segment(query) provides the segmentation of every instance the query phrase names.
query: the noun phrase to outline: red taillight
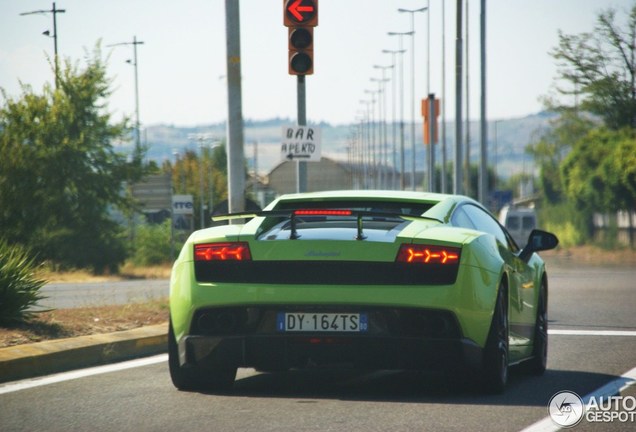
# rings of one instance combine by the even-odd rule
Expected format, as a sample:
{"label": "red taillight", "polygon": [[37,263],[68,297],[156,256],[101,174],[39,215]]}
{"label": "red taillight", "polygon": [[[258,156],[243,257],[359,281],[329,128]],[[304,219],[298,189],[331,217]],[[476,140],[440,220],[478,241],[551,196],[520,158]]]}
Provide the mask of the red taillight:
{"label": "red taillight", "polygon": [[299,209],[294,211],[294,215],[299,216],[351,216],[353,211],[349,210],[329,209]]}
{"label": "red taillight", "polygon": [[194,257],[195,261],[247,261],[251,260],[251,256],[248,243],[244,242],[226,242],[224,243],[216,243],[198,244],[194,246]]}
{"label": "red taillight", "polygon": [[413,244],[405,244],[401,246],[396,259],[397,262],[431,264],[458,264],[462,248]]}

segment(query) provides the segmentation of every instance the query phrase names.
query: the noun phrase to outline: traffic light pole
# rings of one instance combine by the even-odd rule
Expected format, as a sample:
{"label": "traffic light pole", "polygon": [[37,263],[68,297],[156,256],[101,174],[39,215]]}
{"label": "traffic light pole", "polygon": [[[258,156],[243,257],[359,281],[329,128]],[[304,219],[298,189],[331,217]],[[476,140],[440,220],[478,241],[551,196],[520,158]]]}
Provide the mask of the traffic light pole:
{"label": "traffic light pole", "polygon": [[[306,83],[305,76],[313,74],[313,28],[318,25],[318,0],[283,0],[283,25],[288,28],[288,74],[297,76],[297,126],[307,126],[306,111]],[[307,192],[307,163],[297,159],[297,193]]]}
{"label": "traffic light pole", "polygon": [[[306,84],[305,75],[297,75],[297,120],[298,126],[307,126],[306,111]],[[297,193],[307,192],[307,162],[303,161],[297,160]]]}

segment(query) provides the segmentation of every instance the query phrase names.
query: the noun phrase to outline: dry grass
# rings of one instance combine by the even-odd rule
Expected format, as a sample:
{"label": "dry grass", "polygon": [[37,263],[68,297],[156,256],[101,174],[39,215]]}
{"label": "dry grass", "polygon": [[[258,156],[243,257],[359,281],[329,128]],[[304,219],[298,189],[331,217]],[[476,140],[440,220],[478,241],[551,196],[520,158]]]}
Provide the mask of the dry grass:
{"label": "dry grass", "polygon": [[[124,305],[62,309],[37,313],[33,318],[26,322],[17,324],[11,327],[0,327],[0,348],[4,347],[55,339],[128,330],[143,326],[160,324],[168,321],[168,299],[160,301],[153,301],[146,303],[136,303]],[[169,279],[171,269],[170,265],[140,268],[126,265],[120,269],[119,275],[94,275],[88,271],[83,270],[60,272],[44,267],[39,270],[37,276],[51,283],[66,283],[101,282],[137,279]]]}
{"label": "dry grass", "polygon": [[118,274],[95,275],[86,270],[77,270],[60,272],[44,267],[38,271],[37,276],[42,279],[46,280],[50,283],[58,283],[71,282],[75,283],[88,282],[98,282],[117,281],[135,279],[170,279],[171,266],[167,265],[148,267],[136,267],[126,263],[120,270]]}
{"label": "dry grass", "polygon": [[11,327],[0,327],[0,347],[4,347],[55,339],[128,330],[144,326],[164,323],[168,321],[168,299],[153,302],[112,306],[90,307],[56,310],[38,313],[28,322],[17,324]]}

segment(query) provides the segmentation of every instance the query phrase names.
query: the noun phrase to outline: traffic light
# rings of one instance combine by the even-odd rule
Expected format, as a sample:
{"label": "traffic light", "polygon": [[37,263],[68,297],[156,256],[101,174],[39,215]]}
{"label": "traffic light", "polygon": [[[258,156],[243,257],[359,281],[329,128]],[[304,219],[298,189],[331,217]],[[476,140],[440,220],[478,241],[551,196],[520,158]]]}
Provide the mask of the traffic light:
{"label": "traffic light", "polygon": [[288,27],[288,72],[292,75],[308,75],[313,74],[313,27],[317,25],[318,21],[318,0],[284,0],[284,25]]}
{"label": "traffic light", "polygon": [[298,28],[290,27],[288,31],[289,44],[288,71],[290,75],[308,75],[313,74],[313,28],[297,27]]}

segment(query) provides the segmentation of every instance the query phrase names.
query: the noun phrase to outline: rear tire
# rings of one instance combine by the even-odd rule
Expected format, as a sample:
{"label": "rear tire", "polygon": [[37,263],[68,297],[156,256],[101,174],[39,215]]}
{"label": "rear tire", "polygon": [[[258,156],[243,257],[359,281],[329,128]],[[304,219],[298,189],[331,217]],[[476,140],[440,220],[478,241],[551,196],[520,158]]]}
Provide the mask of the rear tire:
{"label": "rear tire", "polygon": [[548,339],[548,323],[547,300],[547,285],[544,279],[541,285],[537,308],[537,314],[535,326],[533,345],[533,358],[527,362],[527,369],[529,373],[536,375],[542,375],[545,371],[547,367]]}
{"label": "rear tire", "polygon": [[169,368],[172,383],[178,389],[184,391],[202,390],[213,391],[227,391],[232,388],[237,372],[237,367],[218,368],[206,367],[184,367],[180,366],[178,348],[171,321],[169,325],[168,342]]}
{"label": "rear tire", "polygon": [[495,306],[490,330],[484,351],[484,360],[482,385],[484,390],[489,393],[502,393],[506,386],[508,380],[509,340],[508,301],[506,286],[502,283],[500,286]]}

